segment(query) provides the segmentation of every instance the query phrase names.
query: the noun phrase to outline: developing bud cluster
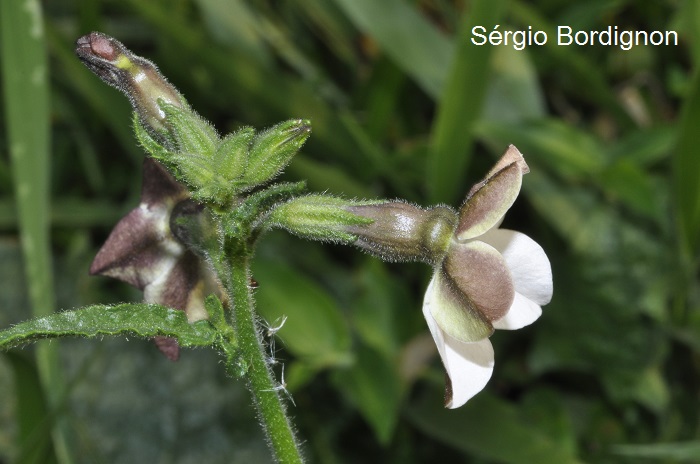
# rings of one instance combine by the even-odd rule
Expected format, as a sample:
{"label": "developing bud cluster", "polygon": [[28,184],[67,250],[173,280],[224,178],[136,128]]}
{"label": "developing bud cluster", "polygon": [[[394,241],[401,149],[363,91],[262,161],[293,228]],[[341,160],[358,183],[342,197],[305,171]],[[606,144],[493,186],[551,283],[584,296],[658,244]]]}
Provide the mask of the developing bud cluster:
{"label": "developing bud cluster", "polygon": [[237,195],[270,181],[285,168],[310,135],[310,121],[298,119],[284,122],[258,133],[248,126],[221,139],[212,126],[189,107],[184,98],[160,73],[153,63],[135,55],[116,39],[97,32],[93,32],[77,40],[76,53],[86,66],[105,82],[126,94],[135,110],[134,124],[138,140],[151,155],[169,168],[176,178],[190,186],[194,200],[222,205],[228,203]]}

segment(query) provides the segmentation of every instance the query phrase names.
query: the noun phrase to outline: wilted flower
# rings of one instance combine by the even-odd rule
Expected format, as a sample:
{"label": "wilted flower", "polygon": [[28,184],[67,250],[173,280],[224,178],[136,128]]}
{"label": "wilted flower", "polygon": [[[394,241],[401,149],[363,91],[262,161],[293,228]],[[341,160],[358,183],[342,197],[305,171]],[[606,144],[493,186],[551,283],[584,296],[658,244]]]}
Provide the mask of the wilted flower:
{"label": "wilted flower", "polygon": [[550,301],[552,293],[552,273],[547,256],[539,245],[522,233],[498,228],[505,214],[515,200],[520,190],[522,175],[528,172],[528,167],[519,151],[512,144],[504,155],[483,180],[472,188],[460,212],[459,222],[443,258],[437,265],[424,299],[423,312],[438,349],[447,374],[446,381],[445,406],[449,408],[459,407],[481,390],[491,377],[494,365],[494,353],[488,337],[497,329],[517,329],[533,323],[541,314],[541,307]]}
{"label": "wilted flower", "polygon": [[[140,205],[125,216],[114,228],[92,263],[89,273],[109,276],[133,285],[144,292],[144,300],[149,303],[156,303],[185,311],[190,323],[207,318],[208,314],[203,305],[206,294],[218,292],[219,286],[213,273],[202,259],[186,247],[173,233],[171,227],[173,210],[179,205],[189,202],[187,190],[181,185],[156,161],[146,157],[143,167],[143,180]],[[170,359],[175,360],[179,358],[179,347],[176,340],[168,337],[156,337],[155,341],[160,350]]]}

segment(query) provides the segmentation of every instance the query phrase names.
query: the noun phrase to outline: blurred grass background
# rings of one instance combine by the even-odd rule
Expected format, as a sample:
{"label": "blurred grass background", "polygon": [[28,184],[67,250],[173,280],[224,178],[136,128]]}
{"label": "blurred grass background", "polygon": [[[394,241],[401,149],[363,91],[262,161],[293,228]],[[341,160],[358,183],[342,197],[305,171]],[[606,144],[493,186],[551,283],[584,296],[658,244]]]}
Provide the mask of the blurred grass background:
{"label": "blurred grass background", "polygon": [[[308,243],[275,231],[263,239],[255,263],[259,312],[269,321],[288,315],[277,345],[296,407],[290,407],[310,461],[328,463],[376,462],[569,463],[700,462],[700,291],[698,283],[700,236],[700,72],[700,5],[695,0],[595,0],[579,4],[561,0],[304,0],[285,2],[268,0],[36,1],[5,0],[0,7],[2,84],[0,145],[0,327],[57,308],[139,299],[141,294],[117,282],[86,275],[90,261],[116,221],[138,203],[142,154],[132,135],[129,102],[88,72],[71,53],[77,37],[96,29],[116,37],[137,53],[152,59],[200,113],[225,133],[245,124],[263,128],[285,118],[311,118],[314,134],[285,175],[289,180],[308,179],[310,189],[360,198],[402,198],[424,205],[442,202],[456,206],[509,143],[517,144],[531,167],[520,196],[503,225],[527,233],[545,248],[553,265],[555,294],[538,323],[520,331],[495,333],[496,369],[487,389],[458,411],[442,410],[443,375],[419,308],[430,271],[426,266],[385,264],[351,249]],[[47,342],[0,358],[0,463],[21,462],[269,462],[269,457],[244,389],[223,375],[215,353],[187,351],[179,363],[170,363],[147,342]],[[677,30],[681,44],[668,47],[555,46],[555,26],[567,24],[577,29]],[[472,25],[548,31],[550,44],[519,51],[509,47],[473,46],[468,40]]]}

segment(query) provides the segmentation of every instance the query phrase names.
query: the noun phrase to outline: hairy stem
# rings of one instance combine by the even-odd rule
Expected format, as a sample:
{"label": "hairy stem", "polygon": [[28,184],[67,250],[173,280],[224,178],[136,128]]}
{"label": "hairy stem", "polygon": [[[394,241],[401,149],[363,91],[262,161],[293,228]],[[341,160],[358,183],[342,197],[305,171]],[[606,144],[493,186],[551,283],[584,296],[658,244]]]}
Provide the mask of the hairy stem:
{"label": "hairy stem", "polygon": [[275,381],[268,364],[265,348],[261,340],[261,333],[255,316],[251,291],[249,285],[249,251],[245,245],[237,241],[226,246],[226,255],[230,267],[227,287],[233,306],[232,314],[240,356],[239,363],[244,365],[228,367],[240,371],[243,366],[248,387],[252,395],[261,423],[276,459],[281,463],[302,463],[303,461],[295,435],[280,396],[280,384]]}

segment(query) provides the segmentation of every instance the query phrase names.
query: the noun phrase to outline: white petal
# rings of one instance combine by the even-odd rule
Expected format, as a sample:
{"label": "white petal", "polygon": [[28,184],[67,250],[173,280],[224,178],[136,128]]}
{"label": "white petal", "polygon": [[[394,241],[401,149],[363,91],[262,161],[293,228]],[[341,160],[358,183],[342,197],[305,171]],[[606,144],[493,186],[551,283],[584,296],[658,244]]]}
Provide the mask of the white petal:
{"label": "white petal", "polygon": [[550,302],[553,290],[552,273],[549,261],[543,249],[533,240],[524,234],[514,231],[503,229],[491,230],[478,239],[491,245],[503,254],[512,276],[516,294],[513,304],[505,317],[498,321],[493,321],[493,326],[498,329],[517,329],[532,323],[541,315],[541,306]]}
{"label": "white petal", "polygon": [[516,291],[513,302],[507,314],[499,320],[492,322],[492,326],[496,329],[503,330],[516,330],[531,324],[541,316],[542,310],[540,306]]}
{"label": "white petal", "polygon": [[511,272],[516,291],[540,306],[545,305],[550,302],[553,290],[551,265],[543,249],[533,240],[526,235],[515,231],[504,229],[496,229],[488,232],[478,239],[491,245],[503,255]]}
{"label": "white petal", "polygon": [[423,313],[438,350],[449,379],[451,385],[447,385],[446,393],[445,406],[453,409],[461,406],[483,389],[492,375],[494,364],[494,354],[492,346],[489,340],[485,339],[478,342],[468,343],[459,342],[442,331],[433,317],[430,309],[433,281],[431,280],[423,305]]}

